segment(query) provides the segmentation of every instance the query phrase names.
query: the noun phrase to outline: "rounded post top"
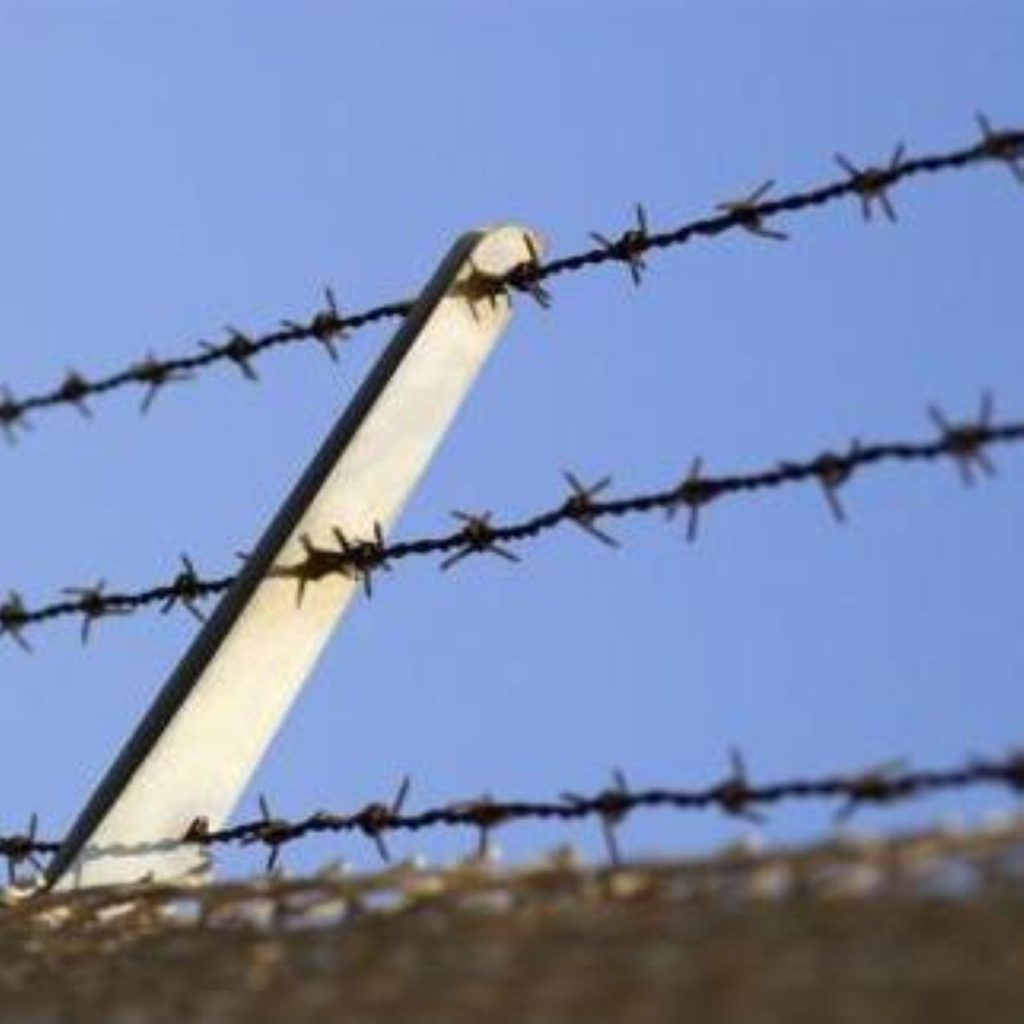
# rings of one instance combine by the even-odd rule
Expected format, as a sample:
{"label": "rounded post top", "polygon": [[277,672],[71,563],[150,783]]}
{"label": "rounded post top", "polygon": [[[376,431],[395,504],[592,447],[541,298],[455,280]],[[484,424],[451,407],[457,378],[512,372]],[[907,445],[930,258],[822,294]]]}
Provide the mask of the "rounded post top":
{"label": "rounded post top", "polygon": [[542,236],[531,229],[515,224],[502,224],[481,229],[476,233],[479,239],[472,252],[472,263],[475,271],[488,277],[502,278],[516,267],[539,259],[547,248]]}

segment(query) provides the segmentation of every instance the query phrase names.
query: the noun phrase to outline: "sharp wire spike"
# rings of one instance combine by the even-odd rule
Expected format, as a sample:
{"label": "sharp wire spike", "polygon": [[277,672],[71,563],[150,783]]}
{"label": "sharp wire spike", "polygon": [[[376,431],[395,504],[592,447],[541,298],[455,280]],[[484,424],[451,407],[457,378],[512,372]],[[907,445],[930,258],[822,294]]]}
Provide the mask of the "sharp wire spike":
{"label": "sharp wire spike", "polygon": [[594,484],[587,486],[571,471],[563,470],[563,476],[572,491],[563,506],[563,513],[581,529],[608,547],[617,548],[621,545],[618,540],[594,524],[598,511],[595,505],[595,497],[611,485],[612,480],[610,476],[603,477]]}
{"label": "sharp wire spike", "polygon": [[995,130],[985,114],[978,112],[975,117],[981,130],[985,149],[992,158],[1004,162],[1018,184],[1024,185],[1024,144],[1011,133]]}
{"label": "sharp wire spike", "polygon": [[401,814],[403,808],[411,787],[411,777],[407,774],[402,778],[391,807],[391,812],[393,816],[397,816]]}
{"label": "sharp wire spike", "polygon": [[688,507],[688,518],[686,532],[686,539],[690,544],[696,540],[699,528],[701,507],[714,498],[714,493],[701,478],[703,466],[703,458],[699,456],[693,459],[686,477],[678,487],[676,499],[666,507],[666,515],[668,519],[673,519],[682,505]]}
{"label": "sharp wire spike", "polygon": [[598,232],[590,232],[590,237],[594,241],[613,258],[625,263],[635,286],[642,284],[642,276],[647,267],[644,255],[650,244],[646,212],[642,204],[637,203],[635,208],[636,226],[625,230],[619,237],[613,240]]}
{"label": "sharp wire spike", "polygon": [[260,793],[257,798],[261,817],[243,833],[241,841],[244,845],[260,842],[267,848],[268,854],[265,866],[265,873],[273,874],[278,867],[281,848],[294,834],[289,822],[273,817],[269,802],[264,794]]}
{"label": "sharp wire spike", "polygon": [[490,856],[491,848],[491,827],[489,816],[494,803],[493,795],[485,792],[476,803],[475,808],[478,813],[478,837],[475,855],[476,860],[481,863],[487,862]]}
{"label": "sharp wire spike", "polygon": [[3,385],[0,389],[0,429],[3,433],[6,441],[13,446],[18,440],[17,430],[21,429],[24,433],[31,429],[31,425],[27,417],[25,408],[16,398],[9,388]]}
{"label": "sharp wire spike", "polygon": [[901,142],[896,146],[887,167],[879,167],[869,166],[861,169],[842,153],[836,153],[834,157],[836,162],[849,176],[852,187],[859,197],[862,217],[865,222],[871,222],[873,203],[877,202],[891,223],[897,223],[896,212],[888,196],[888,191],[899,172],[905,152],[905,145]]}
{"label": "sharp wire spike", "polygon": [[182,553],[181,557],[182,569],[175,578],[171,586],[172,592],[162,604],[160,610],[162,614],[167,614],[179,603],[199,622],[206,622],[206,616],[195,604],[201,595],[201,586],[199,574],[188,555]]}
{"label": "sharp wire spike", "polygon": [[373,843],[379,856],[384,863],[390,863],[391,858],[389,849],[384,839],[384,832],[395,827],[395,819],[399,817],[410,787],[410,779],[407,774],[402,779],[390,805],[380,802],[372,802],[364,806],[351,820]]}
{"label": "sharp wire spike", "polygon": [[38,814],[34,812],[30,815],[27,831],[3,837],[0,841],[0,855],[6,859],[8,883],[12,888],[22,884],[18,870],[22,864],[28,863],[37,874],[42,874],[45,869],[38,856],[40,845],[38,841]]}
{"label": "sharp wire spike", "polygon": [[751,234],[777,241],[788,241],[789,235],[785,232],[764,226],[764,214],[759,207],[760,200],[775,186],[775,179],[768,179],[742,199],[718,203],[717,208],[735,217],[738,224]]}
{"label": "sharp wire spike", "polygon": [[365,596],[372,599],[372,575],[376,570],[391,571],[381,524],[377,521],[374,525],[374,535],[372,540],[349,540],[341,529],[334,527],[333,532],[340,554],[342,571],[351,578],[359,580],[362,584]]}
{"label": "sharp wire spike", "polygon": [[10,590],[6,599],[0,606],[0,638],[7,634],[25,653],[31,653],[33,649],[30,643],[23,635],[23,631],[27,616],[27,611],[22,596],[16,591]]}
{"label": "sharp wire spike", "polygon": [[[848,452],[844,455],[829,451],[823,452],[808,466],[819,480],[826,502],[835,521],[840,524],[844,524],[849,520],[839,496],[839,491],[850,479],[857,464],[857,459],[861,451],[859,439],[854,438]],[[802,466],[789,462],[781,462],[779,466],[781,472],[799,474],[803,472]]]}
{"label": "sharp wire spike", "polygon": [[533,239],[529,233],[523,233],[523,241],[528,253],[528,258],[511,272],[506,279],[508,284],[517,289],[525,292],[543,309],[549,309],[552,304],[552,298],[549,291],[541,284],[539,277],[543,270],[539,253]]}
{"label": "sharp wire spike", "polygon": [[73,405],[78,412],[86,419],[93,419],[93,414],[85,399],[90,392],[90,385],[78,372],[72,369],[67,372],[60,388],[60,395],[63,400]]}
{"label": "sharp wire spike", "polygon": [[171,383],[192,379],[194,375],[192,370],[177,368],[172,364],[161,362],[151,351],[144,359],[132,368],[133,378],[138,382],[146,385],[146,390],[140,405],[140,410],[144,415],[149,410],[161,389]]}
{"label": "sharp wire spike", "polygon": [[906,762],[901,759],[896,759],[871,768],[847,779],[846,798],[834,814],[834,820],[838,823],[847,822],[866,802],[879,804],[892,801],[899,796],[899,790],[895,783]]}
{"label": "sharp wire spike", "polygon": [[65,595],[77,599],[79,613],[82,617],[80,635],[83,646],[88,643],[94,622],[101,618],[111,616],[122,616],[131,614],[131,608],[117,606],[105,593],[106,581],[101,578],[95,586],[79,586],[65,587],[62,591]]}
{"label": "sharp wire spike", "polygon": [[600,817],[602,832],[612,867],[618,869],[624,864],[616,828],[630,808],[629,799],[630,795],[629,788],[624,772],[619,768],[613,768],[612,773],[613,786],[605,791],[598,799],[606,804],[601,811]]}
{"label": "sharp wire spike", "polygon": [[294,334],[296,338],[311,338],[322,346],[331,361],[337,363],[339,359],[336,343],[345,341],[348,337],[349,333],[339,308],[334,290],[329,286],[324,286],[325,308],[314,314],[309,324],[303,324],[293,320],[281,320],[282,326]]}
{"label": "sharp wire spike", "polygon": [[718,802],[722,809],[728,814],[759,825],[764,823],[765,817],[750,807],[753,788],[750,784],[745,758],[737,747],[730,747],[728,754],[730,774],[718,788]]}
{"label": "sharp wire spike", "polygon": [[928,406],[928,414],[947,448],[948,453],[955,462],[961,479],[966,486],[972,486],[975,482],[975,467],[990,478],[997,475],[996,467],[985,449],[990,437],[995,406],[993,394],[987,390],[982,393],[979,405],[979,412],[976,420],[957,424],[950,421],[940,407],[933,405]]}
{"label": "sharp wire spike", "polygon": [[253,382],[258,382],[259,378],[257,372],[251,364],[251,360],[256,350],[255,344],[252,338],[247,334],[230,325],[226,325],[225,329],[228,333],[229,339],[225,344],[216,345],[203,341],[199,343],[201,349],[215,355],[224,354],[229,360],[235,364],[244,378]]}
{"label": "sharp wire spike", "polygon": [[450,514],[457,520],[464,524],[460,534],[463,546],[441,562],[440,568],[444,571],[448,571],[465,558],[476,553],[488,552],[510,562],[522,561],[517,554],[502,546],[491,523],[492,511],[487,511],[477,514],[456,510]]}

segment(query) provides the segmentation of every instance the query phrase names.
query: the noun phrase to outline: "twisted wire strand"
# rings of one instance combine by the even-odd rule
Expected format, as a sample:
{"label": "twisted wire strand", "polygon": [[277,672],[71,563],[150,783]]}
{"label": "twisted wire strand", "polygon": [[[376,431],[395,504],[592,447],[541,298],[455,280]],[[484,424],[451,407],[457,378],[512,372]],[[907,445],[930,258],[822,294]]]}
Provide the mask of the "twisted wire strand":
{"label": "twisted wire strand", "polygon": [[492,858],[464,857],[451,864],[431,867],[415,859],[354,872],[338,862],[294,877],[280,873],[213,880],[140,881],[108,886],[41,892],[28,885],[0,893],[0,931],[15,938],[27,932],[29,956],[38,955],[38,943],[30,943],[36,926],[43,925],[51,938],[56,928],[95,934],[97,925],[110,923],[123,943],[126,935],[154,936],[154,927],[213,929],[257,926],[291,932],[305,923],[318,927],[376,913],[393,916],[397,911],[479,909],[481,899],[535,912],[561,908],[584,895],[588,903],[623,900],[707,906],[710,899],[733,910],[751,901],[762,906],[765,895],[834,903],[837,895],[868,900],[878,895],[934,895],[936,880],[955,881],[958,894],[998,893],[1003,897],[1018,892],[1022,878],[1019,867],[1024,821],[1016,815],[967,829],[942,824],[878,836],[849,834],[824,838],[810,844],[774,844],[763,850],[746,843],[731,843],[711,853],[629,861],[626,865],[587,864],[564,845],[520,865],[497,868]]}
{"label": "twisted wire strand", "polygon": [[[386,862],[391,856],[383,840],[387,834],[443,828],[469,828],[479,831],[482,853],[494,828],[522,821],[567,822],[598,818],[603,827],[613,861],[620,858],[613,831],[629,814],[642,809],[667,809],[681,812],[716,809],[730,816],[761,822],[764,811],[785,803],[816,801],[838,803],[837,819],[844,820],[865,806],[888,805],[939,793],[988,786],[1002,787],[1017,795],[1024,791],[1024,752],[1014,752],[1002,757],[974,758],[952,767],[911,770],[894,763],[859,771],[760,783],[752,782],[742,757],[734,750],[726,778],[700,787],[632,789],[620,770],[613,773],[613,785],[588,795],[565,793],[553,800],[497,800],[489,796],[465,799],[415,812],[403,811],[411,785],[405,777],[390,802],[372,802],[351,813],[318,812],[295,821],[274,817],[265,799],[260,797],[261,816],[227,828],[212,830],[198,817],[180,839],[206,847],[261,844],[269,851],[268,869],[275,867],[281,848],[311,835],[355,832],[371,839]],[[61,843],[36,837],[38,817],[34,816],[28,833],[0,836],[0,858],[6,858],[13,872],[22,863],[57,852]]]}
{"label": "twisted wire strand", "polygon": [[[821,487],[834,517],[841,522],[847,518],[839,494],[855,473],[885,464],[906,464],[953,460],[965,484],[996,471],[987,450],[994,445],[1024,441],[1024,420],[995,422],[991,394],[984,394],[976,419],[954,424],[936,407],[930,409],[938,436],[927,440],[862,444],[855,440],[845,452],[828,451],[805,461],[782,461],[771,467],[743,474],[705,476],[702,459],[694,459],[682,480],[662,490],[623,497],[600,497],[612,483],[609,477],[588,486],[567,472],[568,496],[551,508],[507,525],[491,523],[491,513],[455,512],[460,528],[446,534],[385,544],[378,530],[373,538],[349,538],[335,530],[336,547],[321,548],[307,538],[301,560],[272,569],[274,576],[295,580],[299,604],[306,586],[335,573],[361,580],[369,597],[376,574],[407,558],[439,556],[442,570],[450,570],[465,558],[490,554],[518,562],[521,556],[508,546],[524,544],[565,525],[574,525],[605,546],[618,547],[620,542],[606,531],[607,522],[623,517],[663,512],[669,520],[682,510],[687,514],[686,537],[695,540],[702,511],[712,502],[730,496],[759,493],[812,481]],[[235,580],[233,574],[202,579],[186,556],[179,574],[166,582],[137,591],[107,592],[104,585],[64,588],[65,598],[35,608],[27,607],[20,593],[12,590],[0,607],[0,639],[6,636],[28,652],[32,647],[24,634],[27,628],[64,617],[80,617],[83,643],[97,620],[112,616],[121,616],[158,604],[165,613],[179,606],[202,619],[198,603],[225,592]]]}
{"label": "twisted wire strand", "polygon": [[[977,115],[982,132],[981,140],[951,152],[905,158],[901,145],[886,166],[858,168],[842,155],[836,157],[845,174],[842,179],[774,199],[764,198],[772,182],[767,182],[745,199],[719,204],[721,212],[665,231],[650,231],[643,207],[637,207],[637,224],[613,237],[594,232],[595,247],[544,263],[535,255],[492,286],[528,294],[545,306],[551,304],[545,281],[615,261],[626,265],[635,283],[640,284],[648,254],[740,229],[767,238],[788,238],[785,233],[766,226],[768,220],[856,197],[866,221],[879,206],[892,221],[897,218],[888,194],[892,187],[915,177],[952,171],[991,161],[1005,163],[1018,181],[1024,184],[1024,129],[995,130],[983,115]],[[31,426],[30,414],[68,405],[91,418],[89,400],[131,387],[143,388],[142,410],[147,411],[161,390],[170,384],[189,380],[218,363],[232,364],[249,380],[259,379],[252,362],[271,350],[306,342],[320,345],[333,360],[338,360],[338,346],[361,328],[407,314],[410,301],[393,301],[353,314],[342,314],[331,289],[326,289],[325,305],[305,322],[285,320],[278,329],[254,336],[230,327],[227,340],[217,343],[200,342],[201,351],[162,359],[151,353],[141,360],[106,376],[88,377],[71,370],[57,386],[19,398],[9,388],[0,388],[0,429],[11,442]]]}

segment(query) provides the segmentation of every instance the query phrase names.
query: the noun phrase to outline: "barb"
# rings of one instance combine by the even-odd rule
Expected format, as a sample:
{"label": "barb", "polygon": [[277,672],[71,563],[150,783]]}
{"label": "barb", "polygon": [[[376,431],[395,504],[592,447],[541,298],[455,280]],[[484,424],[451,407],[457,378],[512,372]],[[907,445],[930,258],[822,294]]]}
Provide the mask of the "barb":
{"label": "barb", "polygon": [[[307,586],[329,575],[342,574],[361,581],[368,597],[372,596],[371,577],[377,570],[390,570],[393,563],[412,557],[440,557],[443,571],[471,556],[496,555],[506,562],[522,561],[508,545],[525,543],[565,525],[577,526],[608,547],[617,548],[620,542],[595,525],[598,521],[662,512],[670,521],[681,506],[690,509],[686,535],[690,542],[696,538],[699,512],[710,503],[729,496],[760,493],[791,485],[814,483],[823,488],[835,519],[844,523],[848,517],[836,493],[859,471],[883,465],[952,460],[966,483],[973,483],[975,466],[992,475],[994,468],[987,449],[994,445],[1024,442],[1024,421],[994,422],[992,396],[984,395],[977,420],[953,424],[933,406],[929,411],[940,433],[937,439],[914,442],[854,443],[843,453],[828,451],[806,461],[781,461],[773,468],[742,474],[714,477],[701,475],[702,461],[695,459],[683,480],[665,490],[602,500],[597,497],[612,483],[609,477],[587,487],[572,473],[565,473],[570,495],[551,509],[506,525],[492,524],[490,514],[454,513],[462,528],[448,534],[386,544],[378,526],[372,539],[349,539],[335,529],[336,548],[320,548],[305,536],[303,560],[276,568],[275,576],[296,580],[298,604]],[[122,616],[154,604],[166,612],[178,604],[199,618],[198,602],[228,590],[235,576],[201,579],[190,561],[183,559],[184,570],[167,583],[136,592],[107,592],[103,586],[65,589],[69,599],[30,609],[19,592],[12,590],[0,606],[0,640],[7,636],[27,653],[32,650],[23,633],[30,626],[64,617],[80,616],[83,642],[95,621],[106,616]]]}
{"label": "barb", "polygon": [[[545,308],[552,303],[543,281],[608,263],[624,264],[635,284],[640,285],[649,254],[738,230],[781,241],[788,233],[766,226],[770,220],[856,197],[867,220],[876,202],[893,222],[897,218],[888,194],[898,184],[915,177],[956,170],[991,161],[1005,164],[1018,182],[1024,185],[1024,129],[995,129],[984,115],[978,114],[981,140],[951,152],[906,158],[902,144],[885,167],[859,167],[842,154],[836,156],[845,174],[845,178],[774,199],[765,198],[772,179],[742,200],[718,204],[719,213],[662,231],[651,230],[644,207],[637,203],[635,224],[617,235],[591,232],[596,247],[542,264],[536,253],[494,285],[529,295]],[[232,365],[248,380],[258,380],[253,361],[272,350],[302,343],[318,344],[334,362],[338,360],[337,346],[359,329],[389,319],[404,316],[410,307],[409,301],[395,301],[345,316],[331,288],[325,289],[324,306],[305,321],[283,320],[279,328],[256,336],[228,326],[226,340],[216,343],[201,341],[199,352],[163,358],[151,353],[135,364],[106,376],[90,378],[72,369],[56,387],[20,398],[0,387],[0,430],[12,444],[30,426],[29,414],[62,406],[72,406],[84,416],[93,416],[87,400],[128,388],[143,388],[142,411],[148,410],[166,385],[195,379],[200,373],[220,363]]]}
{"label": "barb", "polygon": [[871,221],[875,202],[879,205],[891,223],[896,223],[898,219],[895,210],[888,196],[888,192],[898,173],[905,151],[904,143],[899,143],[894,150],[887,166],[859,168],[842,153],[835,154],[835,162],[849,175],[850,185],[859,196],[862,217],[865,222]]}
{"label": "barb", "polygon": [[[319,811],[303,819],[289,821],[271,817],[266,799],[260,798],[260,817],[216,832],[197,820],[181,838],[205,847],[262,844],[268,852],[267,870],[274,870],[282,847],[311,835],[331,833],[360,833],[373,839],[385,861],[390,857],[380,838],[385,834],[446,827],[478,830],[484,838],[497,826],[529,820],[563,823],[596,818],[603,826],[612,864],[620,863],[621,855],[614,831],[630,814],[643,809],[686,811],[713,810],[762,822],[762,812],[785,803],[819,801],[838,804],[837,820],[868,806],[885,806],[934,794],[984,786],[1002,787],[1017,795],[1024,792],[1024,750],[999,758],[975,758],[953,767],[911,770],[888,767],[763,783],[753,782],[740,756],[734,752],[728,776],[703,787],[630,789],[622,772],[613,772],[613,786],[587,796],[569,793],[550,801],[497,801],[490,797],[458,801],[416,812],[402,811],[409,787],[404,779],[391,803],[372,802],[354,813],[342,814]],[[26,835],[0,836],[0,855],[17,865],[36,855],[54,853],[59,843],[38,840],[33,831]]]}
{"label": "barb", "polygon": [[30,817],[28,830],[22,834],[15,834],[5,837],[0,837],[0,856],[7,860],[7,883],[11,886],[19,885],[19,868],[26,863],[37,873],[42,873],[43,866],[38,859],[40,855],[44,855],[55,851],[57,845],[37,839],[38,825],[38,815],[33,813]]}
{"label": "barb", "polygon": [[231,364],[249,381],[259,381],[252,361],[273,349],[308,342],[320,345],[332,361],[338,362],[337,344],[347,339],[352,332],[383,320],[404,316],[412,304],[407,301],[390,302],[346,317],[341,314],[332,289],[325,290],[326,306],[313,314],[308,323],[284,320],[279,328],[259,335],[251,335],[234,327],[227,327],[227,339],[221,343],[198,342],[200,352],[161,359],[151,352],[135,364],[106,376],[88,378],[77,371],[70,371],[60,384],[54,388],[18,399],[8,388],[0,388],[0,429],[11,444],[18,440],[18,432],[30,429],[29,414],[66,405],[73,406],[86,417],[94,416],[87,400],[129,388],[144,388],[140,408],[143,413],[148,412],[161,390],[169,384],[194,380],[203,371],[219,363]]}
{"label": "barb", "polygon": [[698,238],[712,238],[738,229],[772,238],[781,235],[781,231],[766,232],[765,223],[784,214],[798,213],[853,197],[862,202],[868,193],[877,201],[896,185],[914,177],[962,169],[990,160],[1007,164],[1016,179],[1024,183],[1024,130],[995,130],[983,115],[977,115],[983,138],[973,145],[945,153],[905,159],[902,146],[887,167],[881,169],[869,167],[859,171],[851,164],[844,179],[774,199],[764,199],[765,194],[774,181],[769,181],[744,200],[719,205],[723,212],[716,216],[699,219],[669,230],[659,232],[647,230],[646,222],[622,235],[617,242],[609,245],[604,237],[596,248],[539,265],[523,265],[510,273],[505,281],[511,286],[525,290],[535,283],[612,261],[623,262],[632,267],[637,259],[654,251],[687,244]]}

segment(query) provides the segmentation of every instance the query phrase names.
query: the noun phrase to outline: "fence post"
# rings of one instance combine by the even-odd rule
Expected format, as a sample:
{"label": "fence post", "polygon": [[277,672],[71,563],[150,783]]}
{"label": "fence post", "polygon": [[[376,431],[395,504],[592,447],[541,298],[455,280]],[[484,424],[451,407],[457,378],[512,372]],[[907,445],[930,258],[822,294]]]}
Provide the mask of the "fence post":
{"label": "fence post", "polygon": [[215,830],[228,819],[343,612],[377,566],[374,555],[422,475],[510,317],[512,304],[499,282],[516,266],[536,259],[542,243],[534,233],[515,225],[467,233],[455,244],[412,308],[391,342],[250,555],[240,573],[96,789],[47,871],[48,884],[64,888],[176,878],[203,871],[207,858],[202,845],[182,840],[198,823]]}

